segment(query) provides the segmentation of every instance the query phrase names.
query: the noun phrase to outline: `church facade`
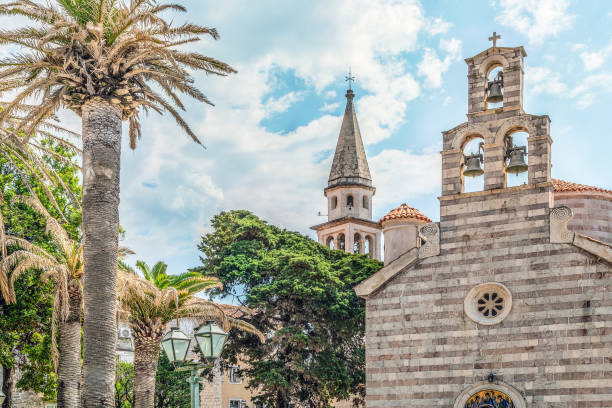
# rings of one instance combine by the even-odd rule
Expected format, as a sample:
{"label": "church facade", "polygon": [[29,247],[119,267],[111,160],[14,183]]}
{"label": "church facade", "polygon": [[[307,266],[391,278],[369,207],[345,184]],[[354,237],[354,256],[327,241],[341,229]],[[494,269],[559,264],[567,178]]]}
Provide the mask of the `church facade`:
{"label": "church facade", "polygon": [[[441,134],[443,139],[440,208],[440,221],[435,223],[408,206],[401,205],[380,222],[385,230],[385,267],[355,288],[356,294],[366,300],[366,381],[367,407],[525,408],[530,407],[581,408],[612,407],[612,191],[552,179],[550,117],[531,115],[523,111],[523,47],[500,47],[494,46],[465,61],[468,66],[468,106],[467,121]],[[465,174],[483,176],[483,191],[465,192]],[[526,184],[508,188],[507,173],[527,171]],[[473,139],[480,139],[482,154],[466,156],[464,146]],[[528,133],[526,146],[514,145],[516,131]],[[494,78],[489,76],[493,70],[503,72]]]}

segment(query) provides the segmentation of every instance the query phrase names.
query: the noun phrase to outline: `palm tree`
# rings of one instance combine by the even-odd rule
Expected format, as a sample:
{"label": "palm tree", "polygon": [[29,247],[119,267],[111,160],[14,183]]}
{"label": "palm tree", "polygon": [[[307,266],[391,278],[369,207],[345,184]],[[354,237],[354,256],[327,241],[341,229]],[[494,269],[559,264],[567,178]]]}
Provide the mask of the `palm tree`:
{"label": "palm tree", "polygon": [[138,261],[137,266],[143,277],[138,278],[134,272],[121,274],[119,296],[121,314],[128,320],[133,333],[135,346],[134,363],[134,408],[150,408],[154,407],[155,381],[161,340],[169,323],[174,319],[190,317],[202,320],[217,320],[227,330],[234,327],[257,335],[264,341],[263,335],[253,326],[243,321],[226,316],[222,307],[213,302],[198,298],[193,295],[204,290],[222,287],[218,278],[204,276],[195,272],[189,272],[178,275],[167,275],[167,264],[158,261],[151,269],[145,262]]}
{"label": "palm tree", "polygon": [[[80,404],[81,360],[81,324],[83,313],[82,279],[83,269],[83,247],[79,241],[72,240],[57,219],[51,216],[39,200],[31,196],[17,196],[12,201],[28,205],[46,220],[46,229],[57,249],[58,257],[24,239],[0,232],[0,236],[6,246],[17,246],[18,250],[4,256],[0,262],[0,270],[5,271],[4,276],[8,277],[5,292],[8,302],[16,302],[15,282],[21,274],[33,268],[42,269],[41,280],[46,281],[51,280],[55,282],[55,290],[52,323],[52,348],[58,383],[57,398],[58,408],[78,408]],[[119,254],[121,258],[133,252],[126,248],[119,248]],[[2,224],[2,217],[0,213],[0,224]]]}
{"label": "palm tree", "polygon": [[[195,86],[188,70],[202,70],[209,74],[222,75],[235,72],[229,65],[210,57],[179,47],[198,41],[203,34],[218,39],[217,30],[193,24],[174,25],[159,14],[165,11],[187,11],[180,4],[161,4],[153,0],[58,0],[55,4],[25,0],[10,0],[0,6],[0,15],[25,16],[35,25],[0,32],[0,43],[16,45],[24,51],[0,60],[0,92],[18,92],[0,114],[1,123],[19,111],[25,111],[24,120],[16,130],[30,134],[61,107],[67,107],[82,117],[83,173],[84,302],[84,328],[83,407],[112,407],[114,398],[116,323],[116,266],[119,224],[118,216],[121,121],[129,121],[130,144],[133,149],[141,135],[139,115],[142,111],[168,112],[194,141],[200,142],[176,109],[185,109],[179,95],[184,94],[210,104],[205,95]],[[31,96],[39,96],[39,102],[29,110],[23,105]]]}
{"label": "palm tree", "polygon": [[[7,278],[3,293],[11,303],[16,301],[14,284],[21,274],[33,268],[42,270],[41,280],[55,280],[55,294],[52,323],[53,355],[57,372],[58,386],[57,401],[60,408],[79,408],[81,369],[81,337],[82,293],[80,279],[83,271],[82,254],[82,246],[70,239],[67,233],[58,221],[50,215],[37,198],[26,196],[16,197],[15,201],[28,205],[45,218],[47,230],[57,248],[58,257],[22,238],[4,234],[3,229],[0,234],[5,245],[12,245],[20,248],[9,255],[5,255],[1,261],[1,268]],[[59,348],[55,338],[59,336]]]}

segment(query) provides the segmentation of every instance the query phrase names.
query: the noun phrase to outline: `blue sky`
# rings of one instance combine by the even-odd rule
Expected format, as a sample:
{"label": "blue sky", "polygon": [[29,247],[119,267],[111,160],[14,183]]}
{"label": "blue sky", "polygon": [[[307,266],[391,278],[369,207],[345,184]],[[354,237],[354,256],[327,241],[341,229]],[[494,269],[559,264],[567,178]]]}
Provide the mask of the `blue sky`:
{"label": "blue sky", "polygon": [[[174,274],[199,264],[197,245],[202,235],[210,230],[209,219],[221,210],[247,209],[277,225],[314,236],[308,227],[325,221],[316,214],[327,209],[323,195],[344,107],[345,77],[349,64],[355,75],[356,108],[376,191],[373,203],[375,220],[404,201],[437,221],[439,214],[441,132],[466,121],[467,101],[467,67],[463,60],[491,46],[487,39],[494,30],[502,35],[499,46],[524,46],[528,55],[525,61],[525,112],[550,115],[552,123],[554,177],[612,189],[610,112],[612,104],[612,3],[607,0],[572,2],[562,0],[436,1],[331,0],[289,1],[191,0],[182,2],[189,9],[188,20],[219,29],[220,41],[204,40],[195,46],[200,51],[232,64],[240,73],[226,78],[197,75],[196,82],[217,106],[211,107],[188,101],[186,117],[208,148],[200,149],[169,118],[152,115],[144,120],[142,141],[134,152],[123,143],[120,219],[127,233],[124,243],[138,254],[127,261],[167,262]],[[65,114],[66,121],[78,127],[78,118]],[[175,16],[178,23],[186,16]]]}

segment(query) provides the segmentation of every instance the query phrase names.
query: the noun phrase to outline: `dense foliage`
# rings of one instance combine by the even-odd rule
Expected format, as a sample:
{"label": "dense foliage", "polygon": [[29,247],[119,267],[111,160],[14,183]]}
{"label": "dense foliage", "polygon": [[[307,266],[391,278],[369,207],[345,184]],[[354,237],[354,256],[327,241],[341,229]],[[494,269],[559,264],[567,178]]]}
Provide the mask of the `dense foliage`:
{"label": "dense foliage", "polygon": [[258,392],[257,402],[281,408],[294,404],[316,407],[327,407],[336,399],[352,399],[355,404],[363,403],[365,375],[365,351],[363,339],[365,320],[364,302],[354,294],[353,287],[379,269],[382,263],[364,256],[330,250],[305,236],[270,225],[247,211],[233,211],[219,213],[212,221],[213,232],[204,236],[199,248],[204,254],[199,272],[219,278],[225,287],[218,293],[223,296],[234,296],[236,300],[253,311],[242,317],[270,336],[264,345],[247,334],[232,332],[224,353],[225,364],[235,364],[239,355],[247,364],[243,371],[250,387]]}
{"label": "dense foliage", "polygon": [[115,408],[131,408],[134,401],[133,387],[134,377],[134,368],[133,364],[124,362],[118,362],[115,383]]}
{"label": "dense foliage", "polygon": [[[51,400],[55,398],[56,379],[51,356],[51,322],[53,299],[53,283],[41,283],[39,270],[31,270],[20,276],[15,283],[17,303],[8,304],[0,296],[0,364],[4,370],[3,392],[8,394],[15,378],[15,370],[20,369],[22,376],[16,385],[20,388],[42,392],[46,398]],[[71,236],[77,238],[80,221],[80,211],[60,185],[50,188],[61,214],[53,206],[43,189],[39,178],[35,174],[25,179],[14,166],[20,166],[24,173],[28,170],[16,160],[9,160],[6,155],[0,155],[0,187],[3,199],[1,209],[7,233],[24,238],[55,255],[58,249],[46,231],[44,218],[38,214],[29,206],[13,202],[13,197],[30,193],[27,183],[54,216],[70,221],[64,225]],[[46,157],[49,167],[62,178],[65,187],[69,188],[76,197],[80,196],[80,186],[76,166],[71,166],[65,161]],[[75,155],[59,145],[48,145],[55,153],[66,159],[73,159]],[[3,406],[9,406],[8,398]],[[9,252],[15,248],[9,248]]]}
{"label": "dense foliage", "polygon": [[164,408],[168,407],[179,408],[190,408],[190,390],[188,380],[190,373],[186,371],[176,371],[164,352],[160,352],[156,379],[155,400],[155,408]]}

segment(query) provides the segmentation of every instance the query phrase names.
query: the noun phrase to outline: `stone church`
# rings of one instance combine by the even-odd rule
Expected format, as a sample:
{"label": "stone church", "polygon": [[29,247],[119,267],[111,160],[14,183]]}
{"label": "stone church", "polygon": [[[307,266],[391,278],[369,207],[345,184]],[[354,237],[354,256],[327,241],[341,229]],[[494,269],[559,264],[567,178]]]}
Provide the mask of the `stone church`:
{"label": "stone church", "polygon": [[[367,407],[398,407],[499,408],[554,407],[571,408],[612,407],[612,191],[551,178],[551,150],[550,117],[527,114],[523,109],[525,51],[523,47],[497,47],[494,33],[492,47],[468,59],[468,106],[467,121],[441,134],[443,141],[439,222],[433,222],[417,210],[403,203],[377,222],[372,221],[372,200],[375,192],[353,105],[353,92],[348,90],[346,109],[325,194],[328,200],[328,222],[313,227],[320,243],[336,249],[362,253],[381,259],[381,231],[384,236],[384,267],[354,289],[366,302],[366,375]],[[466,176],[480,176],[484,181],[482,191],[465,191]],[[526,184],[509,187],[507,173],[527,173]],[[464,149],[467,143],[479,138],[479,153],[467,155]],[[517,131],[528,134],[524,147],[515,145]]]}

